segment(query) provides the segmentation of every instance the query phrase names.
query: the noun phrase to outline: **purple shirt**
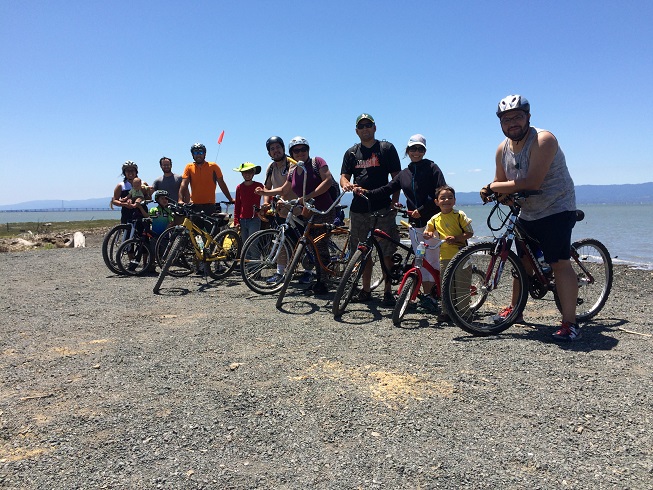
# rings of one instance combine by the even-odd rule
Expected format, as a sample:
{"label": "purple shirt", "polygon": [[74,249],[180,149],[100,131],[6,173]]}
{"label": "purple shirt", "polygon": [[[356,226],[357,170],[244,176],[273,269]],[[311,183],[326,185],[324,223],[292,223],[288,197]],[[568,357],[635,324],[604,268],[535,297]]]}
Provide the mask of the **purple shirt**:
{"label": "purple shirt", "polygon": [[[312,192],[321,184],[322,180],[321,175],[315,173],[313,169],[313,159],[319,172],[322,167],[329,168],[327,163],[322,157],[315,157],[306,162],[306,172],[301,172],[301,175],[298,174],[296,166],[293,171],[289,173],[287,180],[291,183],[292,189],[298,197],[302,197],[303,190],[304,176],[307,175],[306,188],[306,195]],[[329,208],[333,202],[328,190],[315,198],[315,205],[318,210],[323,211]]]}

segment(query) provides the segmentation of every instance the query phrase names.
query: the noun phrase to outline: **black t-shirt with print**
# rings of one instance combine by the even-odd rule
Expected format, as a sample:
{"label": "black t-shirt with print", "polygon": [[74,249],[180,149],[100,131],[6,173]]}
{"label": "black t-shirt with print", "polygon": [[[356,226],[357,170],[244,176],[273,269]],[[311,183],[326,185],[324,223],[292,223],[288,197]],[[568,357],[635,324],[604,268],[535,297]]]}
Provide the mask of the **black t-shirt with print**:
{"label": "black t-shirt with print", "polygon": [[[391,174],[402,170],[398,154],[394,146],[385,140],[381,142],[377,140],[370,149],[359,143],[348,149],[343,158],[341,173],[353,176],[352,182],[365,189],[374,189],[384,186],[389,182]],[[387,207],[392,201],[389,195],[370,197],[371,212]],[[368,207],[366,202],[361,196],[354,196],[350,209],[354,212],[368,212]]]}

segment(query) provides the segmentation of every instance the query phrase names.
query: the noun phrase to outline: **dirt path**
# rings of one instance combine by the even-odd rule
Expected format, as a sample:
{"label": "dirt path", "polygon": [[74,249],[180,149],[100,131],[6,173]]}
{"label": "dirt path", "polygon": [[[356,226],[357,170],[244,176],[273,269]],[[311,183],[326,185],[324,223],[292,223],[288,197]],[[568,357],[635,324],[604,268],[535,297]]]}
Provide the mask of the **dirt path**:
{"label": "dirt path", "polygon": [[525,314],[530,326],[514,327],[496,338],[477,338],[415,314],[401,329],[392,327],[390,312],[377,300],[368,305],[354,305],[339,323],[329,314],[329,300],[291,294],[282,313],[274,308],[275,298],[253,295],[236,276],[207,284],[197,277],[166,280],[161,297],[151,294],[154,277],[124,278],[109,276],[96,245],[85,249],[62,249],[0,254],[0,274],[4,286],[0,295],[0,486],[7,488],[543,488],[651,488],[653,480],[653,379],[652,272],[618,269],[612,295],[603,313],[584,329],[584,339],[568,346],[550,341],[556,314],[553,301],[536,316]]}

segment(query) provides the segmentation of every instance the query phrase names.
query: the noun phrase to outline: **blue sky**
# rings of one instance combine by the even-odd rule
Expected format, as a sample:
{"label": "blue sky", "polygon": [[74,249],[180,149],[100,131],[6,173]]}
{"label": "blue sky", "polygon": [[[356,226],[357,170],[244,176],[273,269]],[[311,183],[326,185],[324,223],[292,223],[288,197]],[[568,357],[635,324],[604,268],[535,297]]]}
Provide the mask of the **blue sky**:
{"label": "blue sky", "polygon": [[[311,155],[324,157],[334,173],[339,174],[343,154],[357,139],[354,130],[355,117],[367,111],[377,120],[377,138],[393,142],[401,154],[410,135],[421,132],[427,139],[427,156],[440,165],[449,183],[461,191],[475,191],[494,177],[494,152],[502,136],[494,110],[499,99],[516,92],[530,99],[533,125],[551,130],[560,141],[576,184],[642,183],[653,180],[652,122],[653,52],[653,1],[452,2],[328,1],[130,2],[0,0],[0,169],[4,183],[0,205],[39,199],[80,199],[109,196],[119,179],[122,161],[137,161],[141,177],[150,182],[160,174],[158,158],[169,155],[178,174],[190,159],[189,147],[198,140],[208,147],[208,160],[218,160],[231,191],[241,180],[233,168],[247,160],[263,166],[269,162],[264,143],[270,135],[280,135],[287,141],[300,134],[310,141]],[[223,129],[226,134],[220,148],[216,140]]]}

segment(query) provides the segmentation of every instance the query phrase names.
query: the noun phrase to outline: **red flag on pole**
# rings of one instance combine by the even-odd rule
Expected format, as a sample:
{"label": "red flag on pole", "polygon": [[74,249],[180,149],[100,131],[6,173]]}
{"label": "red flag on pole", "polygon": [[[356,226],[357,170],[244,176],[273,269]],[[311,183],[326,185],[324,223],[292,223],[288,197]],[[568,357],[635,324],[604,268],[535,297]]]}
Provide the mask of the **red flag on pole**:
{"label": "red flag on pole", "polygon": [[221,144],[224,136],[224,130],[223,130],[220,135],[217,141],[218,144]]}

